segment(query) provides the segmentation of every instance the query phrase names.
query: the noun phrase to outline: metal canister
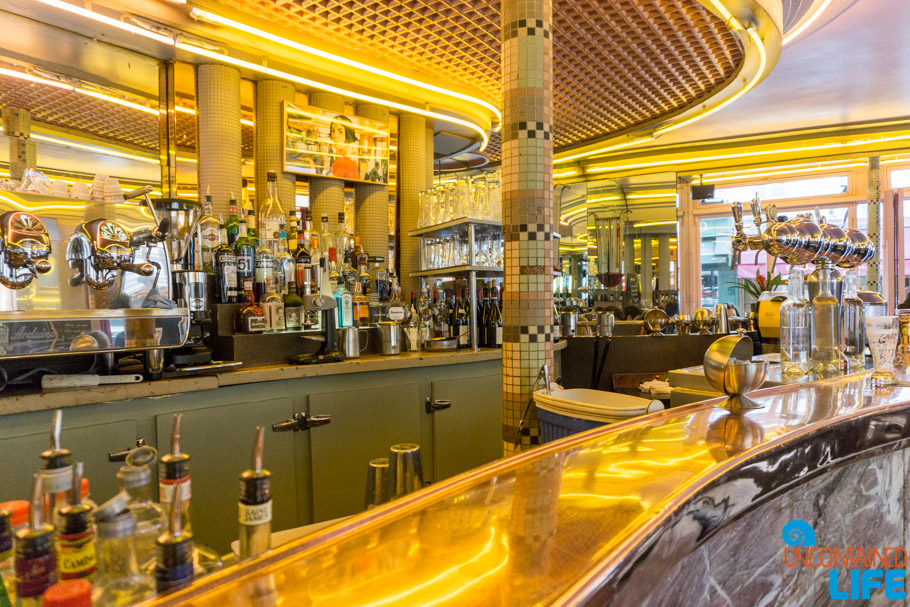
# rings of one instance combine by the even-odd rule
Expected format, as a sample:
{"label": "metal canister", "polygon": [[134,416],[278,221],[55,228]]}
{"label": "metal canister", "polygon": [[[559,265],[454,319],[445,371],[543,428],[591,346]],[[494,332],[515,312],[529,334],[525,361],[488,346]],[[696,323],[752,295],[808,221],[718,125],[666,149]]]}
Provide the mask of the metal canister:
{"label": "metal canister", "polygon": [[399,355],[401,346],[400,327],[399,322],[393,321],[384,321],[377,323],[380,331],[381,347],[381,355]]}
{"label": "metal canister", "polygon": [[615,324],[615,317],[614,313],[605,311],[598,311],[596,314],[596,335],[599,337],[611,337]]}
{"label": "metal canister", "polygon": [[561,336],[564,338],[571,337],[575,337],[577,333],[577,312],[573,310],[565,310],[560,313]]}
{"label": "metal canister", "polygon": [[726,305],[724,304],[717,304],[715,308],[715,314],[714,318],[715,322],[714,329],[714,334],[729,334],[730,332],[729,324]]}

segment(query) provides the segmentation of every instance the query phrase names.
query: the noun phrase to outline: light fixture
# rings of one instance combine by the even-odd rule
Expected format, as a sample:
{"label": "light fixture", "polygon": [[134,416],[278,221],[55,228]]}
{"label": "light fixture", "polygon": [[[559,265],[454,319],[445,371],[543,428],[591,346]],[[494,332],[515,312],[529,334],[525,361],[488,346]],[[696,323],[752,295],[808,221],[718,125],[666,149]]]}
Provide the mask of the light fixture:
{"label": "light fixture", "polygon": [[106,148],[101,148],[96,146],[92,146],[66,140],[58,139],[35,133],[31,133],[30,138],[49,143],[111,156],[154,164],[159,164],[159,159],[154,159],[137,155],[120,152]]}
{"label": "light fixture", "polygon": [[700,156],[696,158],[689,158],[655,161],[627,165],[591,167],[587,169],[588,173],[608,172],[687,163],[697,163],[720,160],[796,152],[811,151],[865,145],[871,143],[885,143],[910,139],[910,134],[860,141],[836,142],[792,148],[765,150],[708,156]]}
{"label": "light fixture", "polygon": [[559,172],[554,172],[553,175],[554,178],[560,178],[575,175],[579,173],[579,169],[570,169],[570,170]]}
{"label": "light fixture", "polygon": [[232,28],[302,52],[317,56],[321,58],[408,84],[480,105],[491,111],[501,124],[502,115],[499,109],[487,101],[462,93],[417,80],[334,54],[275,35],[241,22],[230,19],[194,6],[189,15],[195,19]]}
{"label": "light fixture", "polygon": [[820,15],[824,12],[831,3],[831,0],[824,0],[814,13],[796,29],[788,33],[782,40],[782,46],[785,46],[791,42],[816,21]]}
{"label": "light fixture", "polygon": [[85,88],[76,88],[75,92],[95,98],[108,101],[120,105],[138,110],[150,114],[157,116],[159,112],[158,110],[144,105],[126,100],[121,98]]}
{"label": "light fixture", "polygon": [[625,142],[608,146],[594,150],[564,157],[554,160],[554,165],[559,164],[581,158],[587,157],[592,155],[620,149],[653,140],[653,135],[636,139],[631,139]]}
{"label": "light fixture", "polygon": [[[782,170],[774,170],[762,173],[747,173],[715,178],[708,175],[703,175],[703,181],[711,183],[716,183],[734,181],[741,181],[776,176],[812,172],[816,172],[868,166],[867,162],[864,161],[837,165],[821,166],[816,165],[811,167]],[[716,173],[719,175],[730,175],[727,173]]]}
{"label": "light fixture", "polygon": [[136,34],[191,53],[260,73],[272,76],[324,91],[332,92],[363,101],[401,110],[464,126],[478,133],[484,141],[478,150],[483,151],[489,143],[489,136],[485,130],[469,121],[416,107],[350,91],[304,78],[226,55],[207,48],[204,42],[192,43],[187,39],[171,38],[137,25],[123,22],[59,0],[34,0],[37,2],[63,10],[131,33]]}
{"label": "light fixture", "polygon": [[34,76],[30,74],[4,68],[0,68],[0,75],[3,75],[19,79],[46,85],[72,91],[75,87],[71,84],[64,82],[51,79]]}
{"label": "light fixture", "polygon": [[656,226],[673,225],[677,224],[677,220],[670,221],[656,221],[636,223],[631,227],[635,228],[648,227]]}

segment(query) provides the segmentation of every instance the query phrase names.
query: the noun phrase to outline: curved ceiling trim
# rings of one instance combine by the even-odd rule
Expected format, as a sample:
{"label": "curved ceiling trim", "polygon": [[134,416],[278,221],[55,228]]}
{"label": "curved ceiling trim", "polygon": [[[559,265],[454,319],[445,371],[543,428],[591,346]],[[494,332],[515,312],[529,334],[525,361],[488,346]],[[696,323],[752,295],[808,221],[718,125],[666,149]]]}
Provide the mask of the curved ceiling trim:
{"label": "curved ceiling trim", "polygon": [[662,134],[690,124],[715,112],[732,103],[750,91],[769,74],[779,59],[782,45],[782,37],[780,21],[780,0],[750,0],[743,2],[732,0],[697,0],[706,8],[724,20],[728,28],[739,40],[743,48],[743,59],[738,73],[716,90],[711,96],[673,114],[615,137],[555,154],[554,160],[557,170],[569,168],[560,165],[589,158],[653,141]]}

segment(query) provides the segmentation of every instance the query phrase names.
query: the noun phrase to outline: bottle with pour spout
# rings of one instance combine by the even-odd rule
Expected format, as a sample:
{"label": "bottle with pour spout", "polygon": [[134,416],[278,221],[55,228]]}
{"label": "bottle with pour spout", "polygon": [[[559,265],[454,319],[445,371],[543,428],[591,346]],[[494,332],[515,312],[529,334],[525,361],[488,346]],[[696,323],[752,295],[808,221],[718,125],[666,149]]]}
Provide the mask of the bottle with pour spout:
{"label": "bottle with pour spout", "polygon": [[195,576],[195,568],[194,564],[196,551],[191,531],[182,524],[184,508],[182,502],[180,491],[176,491],[171,494],[172,501],[169,513],[167,531],[161,534],[156,541],[156,563],[155,572],[156,588],[159,593],[190,584]]}
{"label": "bottle with pour spout", "polygon": [[266,552],[270,549],[272,510],[272,504],[270,487],[271,473],[263,468],[263,455],[265,428],[259,425],[256,429],[256,438],[254,443],[251,468],[240,474],[239,519],[239,556],[241,560]]}
{"label": "bottle with pour spout", "polygon": [[58,510],[65,505],[65,496],[72,488],[72,453],[61,446],[62,418],[62,411],[58,408],[54,413],[51,435],[51,448],[39,454],[42,461],[40,473],[42,480],[42,489],[47,496],[39,504],[43,503],[44,521],[54,521]]}
{"label": "bottle with pour spout", "polygon": [[151,500],[151,487],[152,473],[150,467],[157,457],[157,451],[151,446],[143,446],[132,450],[126,457],[126,465],[121,467],[117,474],[118,487],[129,497],[127,507],[136,518],[135,545],[135,553],[139,566],[145,569],[150,569],[154,566],[155,550],[155,541],[162,531],[163,510],[159,504]]}
{"label": "bottle with pour spout", "polygon": [[58,572],[60,580],[87,578],[92,578],[97,566],[93,521],[93,506],[83,503],[81,495],[81,480],[83,476],[83,463],[79,462],[74,465],[73,482],[68,505],[60,509],[58,516],[58,526],[56,530],[56,543]]}
{"label": "bottle with pour spout", "polygon": [[41,595],[52,585],[57,582],[57,573],[56,554],[54,542],[54,526],[44,521],[42,503],[44,499],[43,476],[35,473],[30,512],[30,523],[28,527],[17,531],[14,541],[17,607],[41,607]]}
{"label": "bottle with pour spout", "polygon": [[[159,498],[162,503],[173,503],[175,491],[180,493],[178,504],[180,508],[180,526],[187,534],[192,532],[190,517],[191,483],[190,474],[190,456],[181,451],[181,438],[182,414],[175,413],[171,439],[171,452],[161,457],[159,463]],[[220,569],[223,565],[222,559],[214,549],[195,543],[193,547],[193,560],[200,575]]]}

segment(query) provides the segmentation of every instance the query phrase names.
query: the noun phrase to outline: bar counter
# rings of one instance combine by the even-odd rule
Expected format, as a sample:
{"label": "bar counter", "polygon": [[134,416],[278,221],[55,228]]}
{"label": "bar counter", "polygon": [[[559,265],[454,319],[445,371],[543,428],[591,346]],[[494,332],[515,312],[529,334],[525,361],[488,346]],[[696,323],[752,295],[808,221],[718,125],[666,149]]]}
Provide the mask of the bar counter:
{"label": "bar counter", "polygon": [[806,384],[768,388],[750,394],[762,408],[736,416],[719,407],[721,399],[684,406],[576,435],[508,459],[502,459],[364,513],[148,603],[155,606],[288,605],[564,605],[827,604],[828,570],[785,567],[782,527],[793,518],[809,522],[818,532],[818,546],[903,546],[908,517],[904,510],[910,429],[910,383],[874,389],[865,373]]}

